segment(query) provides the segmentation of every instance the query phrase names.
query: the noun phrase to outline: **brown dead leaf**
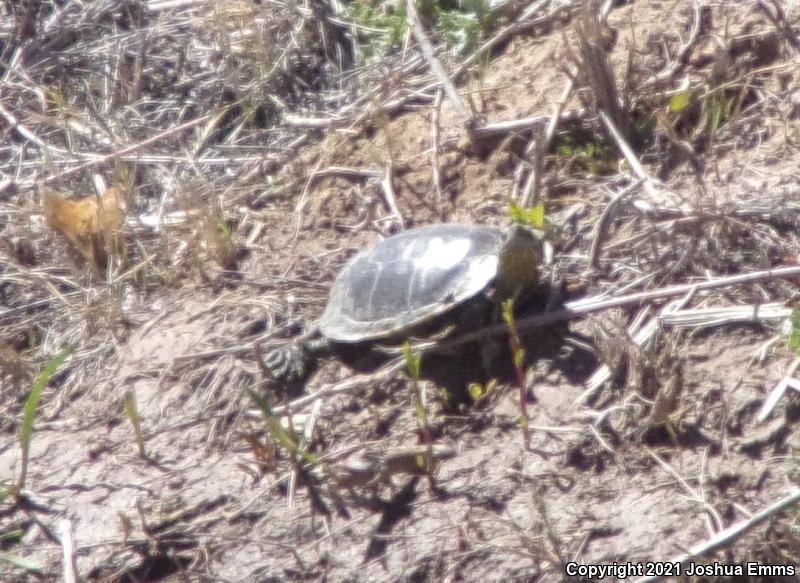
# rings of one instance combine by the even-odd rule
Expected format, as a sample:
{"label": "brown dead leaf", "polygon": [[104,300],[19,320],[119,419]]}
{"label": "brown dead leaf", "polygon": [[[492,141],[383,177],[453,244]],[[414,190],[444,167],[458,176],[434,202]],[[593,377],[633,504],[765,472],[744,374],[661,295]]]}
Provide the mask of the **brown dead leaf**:
{"label": "brown dead leaf", "polygon": [[65,236],[76,250],[88,261],[100,269],[105,268],[109,257],[119,255],[123,222],[123,212],[122,191],[120,187],[115,186],[108,189],[104,197],[87,197],[77,200],[70,200],[55,191],[46,191],[44,195],[44,213],[49,227]]}

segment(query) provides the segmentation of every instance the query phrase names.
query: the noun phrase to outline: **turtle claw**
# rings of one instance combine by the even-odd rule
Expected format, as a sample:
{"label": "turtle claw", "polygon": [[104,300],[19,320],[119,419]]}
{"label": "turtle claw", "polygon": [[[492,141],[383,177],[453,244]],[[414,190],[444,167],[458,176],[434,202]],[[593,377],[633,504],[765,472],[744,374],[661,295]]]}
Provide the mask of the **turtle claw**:
{"label": "turtle claw", "polygon": [[309,356],[303,345],[298,342],[292,342],[273,350],[266,355],[263,361],[264,367],[273,383],[293,388],[302,385],[310,372]]}

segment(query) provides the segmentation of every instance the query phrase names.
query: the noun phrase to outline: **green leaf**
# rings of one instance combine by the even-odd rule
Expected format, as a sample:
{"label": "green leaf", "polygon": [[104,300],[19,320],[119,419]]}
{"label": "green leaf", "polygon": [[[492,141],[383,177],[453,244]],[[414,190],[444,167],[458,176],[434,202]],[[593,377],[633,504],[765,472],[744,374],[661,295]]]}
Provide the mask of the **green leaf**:
{"label": "green leaf", "polygon": [[524,364],[526,355],[524,348],[519,348],[514,355],[514,365],[518,368],[522,368]]}
{"label": "green leaf", "polygon": [[521,205],[515,201],[510,201],[508,210],[509,216],[513,222],[538,229],[542,229],[546,228],[546,221],[545,208],[543,203],[539,203],[533,207],[529,208]]}
{"label": "green leaf", "polygon": [[421,354],[413,354],[409,341],[406,341],[403,346],[403,352],[409,374],[412,379],[418,380],[421,375],[421,365],[422,359]]}
{"label": "green leaf", "polygon": [[504,322],[511,328],[514,328],[514,298],[510,298],[503,301],[502,306],[502,314]]}
{"label": "green leaf", "polygon": [[790,317],[791,329],[788,344],[790,349],[800,354],[800,308],[795,308],[792,312]]}
{"label": "green leaf", "polygon": [[131,389],[126,391],[124,398],[124,411],[130,422],[134,431],[134,435],[139,453],[142,458],[146,458],[146,453],[141,425],[141,419],[139,413],[135,390]]}
{"label": "green leaf", "polygon": [[473,401],[479,400],[486,392],[482,384],[478,383],[471,383],[469,386],[468,391]]}
{"label": "green leaf", "polygon": [[675,95],[670,99],[669,106],[669,110],[674,113],[681,113],[689,107],[692,101],[693,96],[693,92],[687,89]]}
{"label": "green leaf", "polygon": [[33,432],[34,423],[43,389],[47,386],[50,380],[71,353],[73,349],[66,349],[48,362],[42,371],[36,378],[25,405],[23,419],[20,431],[20,439],[22,458],[21,469],[17,485],[18,492],[24,488],[27,472],[28,462]]}
{"label": "green leaf", "polygon": [[263,396],[250,389],[246,389],[248,394],[265,416],[265,420],[267,428],[274,439],[292,455],[298,454],[307,462],[312,465],[316,463],[316,456],[299,448],[296,438],[283,428],[279,418],[275,415],[267,399]]}
{"label": "green leaf", "polygon": [[40,564],[32,560],[21,557],[17,555],[5,553],[0,553],[0,560],[14,565],[28,571],[41,571],[42,567]]}
{"label": "green leaf", "polygon": [[532,226],[536,228],[544,228],[546,225],[545,214],[545,210],[544,203],[540,202],[531,209]]}
{"label": "green leaf", "polygon": [[24,531],[21,529],[18,529],[4,533],[0,533],[0,542],[13,541],[19,542],[24,535]]}
{"label": "green leaf", "polygon": [[716,97],[712,98],[711,109],[710,132],[713,136],[720,127],[722,119],[723,106],[719,98]]}

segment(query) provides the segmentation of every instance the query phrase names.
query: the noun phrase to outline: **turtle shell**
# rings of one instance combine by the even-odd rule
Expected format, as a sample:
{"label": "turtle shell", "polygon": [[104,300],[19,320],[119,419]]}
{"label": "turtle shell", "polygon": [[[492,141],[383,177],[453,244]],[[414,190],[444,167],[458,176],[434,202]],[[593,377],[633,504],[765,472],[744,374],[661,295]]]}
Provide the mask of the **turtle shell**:
{"label": "turtle shell", "polygon": [[326,337],[337,342],[358,342],[374,340],[411,333],[415,326],[426,323],[486,290],[497,274],[499,252],[504,240],[504,230],[497,227],[461,224],[437,224],[408,230],[387,238],[348,261],[335,280],[324,312],[319,322],[320,331]]}

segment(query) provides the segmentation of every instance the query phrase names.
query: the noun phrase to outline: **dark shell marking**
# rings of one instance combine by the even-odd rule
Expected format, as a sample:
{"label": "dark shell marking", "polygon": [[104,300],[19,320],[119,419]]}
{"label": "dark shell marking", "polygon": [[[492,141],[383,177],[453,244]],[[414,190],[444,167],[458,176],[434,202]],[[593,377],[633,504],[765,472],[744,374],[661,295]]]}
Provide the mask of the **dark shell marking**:
{"label": "dark shell marking", "polygon": [[319,322],[320,332],[326,337],[337,342],[361,342],[402,335],[484,291],[497,274],[498,254],[504,239],[504,229],[478,225],[438,224],[409,230],[388,238],[351,259],[340,272],[332,287],[326,308]]}

